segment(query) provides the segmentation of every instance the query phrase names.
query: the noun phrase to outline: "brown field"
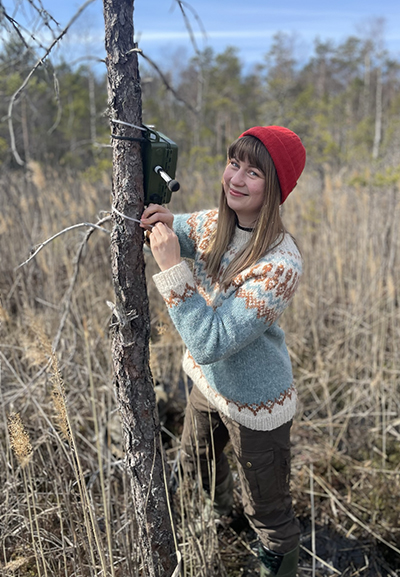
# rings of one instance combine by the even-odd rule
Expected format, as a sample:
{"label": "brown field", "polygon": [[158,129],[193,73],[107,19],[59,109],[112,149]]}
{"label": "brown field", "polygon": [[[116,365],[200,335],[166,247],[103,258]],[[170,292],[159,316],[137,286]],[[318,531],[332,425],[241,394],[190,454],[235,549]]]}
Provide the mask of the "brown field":
{"label": "brown field", "polygon": [[[124,471],[119,417],[113,389],[109,331],[111,312],[105,301],[113,301],[109,254],[109,235],[96,229],[85,242],[86,228],[70,230],[43,248],[33,260],[15,271],[37,245],[66,227],[83,222],[96,223],[110,209],[110,183],[107,176],[93,184],[68,174],[45,174],[34,164],[27,175],[1,177],[0,249],[1,261],[0,292],[0,492],[0,576],[140,576],[140,552],[136,549],[134,506],[130,499],[129,481]],[[400,198],[397,182],[374,179],[365,172],[327,176],[324,183],[307,173],[285,206],[284,221],[301,246],[307,268],[298,293],[282,320],[293,362],[300,401],[293,433],[292,491],[303,530],[300,575],[386,576],[400,574],[400,293]],[[255,574],[254,535],[247,527],[238,535],[228,526],[214,522],[195,487],[179,487],[175,493],[176,535],[184,561],[183,576],[249,576]],[[152,324],[151,365],[158,392],[170,478],[175,489],[180,480],[176,463],[187,383],[179,365],[183,348],[150,279],[155,263],[147,256]],[[181,186],[191,194],[176,193],[171,209],[180,211],[213,206],[218,193],[217,178],[181,174]]]}

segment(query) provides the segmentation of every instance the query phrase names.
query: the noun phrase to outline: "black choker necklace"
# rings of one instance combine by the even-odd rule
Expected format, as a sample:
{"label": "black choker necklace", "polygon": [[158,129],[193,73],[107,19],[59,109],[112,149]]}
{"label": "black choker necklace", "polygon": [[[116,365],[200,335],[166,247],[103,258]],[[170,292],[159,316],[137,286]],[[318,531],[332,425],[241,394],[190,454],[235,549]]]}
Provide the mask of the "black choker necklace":
{"label": "black choker necklace", "polygon": [[245,227],[241,226],[237,221],[237,227],[241,230],[248,232],[253,232],[254,229],[249,227]]}

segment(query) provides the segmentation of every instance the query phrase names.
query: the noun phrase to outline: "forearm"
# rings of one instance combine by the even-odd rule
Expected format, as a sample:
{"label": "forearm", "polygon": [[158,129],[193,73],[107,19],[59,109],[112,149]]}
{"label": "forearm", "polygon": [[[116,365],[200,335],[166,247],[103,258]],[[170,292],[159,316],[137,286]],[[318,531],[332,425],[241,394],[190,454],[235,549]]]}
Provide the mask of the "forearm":
{"label": "forearm", "polygon": [[194,359],[200,364],[209,364],[228,357],[247,345],[264,333],[275,320],[280,313],[280,307],[277,308],[275,317],[269,309],[267,317],[260,315],[258,308],[249,307],[245,295],[233,294],[219,307],[214,309],[197,290],[195,281],[191,271],[184,261],[168,270],[153,277],[157,287],[164,299],[173,322]]}

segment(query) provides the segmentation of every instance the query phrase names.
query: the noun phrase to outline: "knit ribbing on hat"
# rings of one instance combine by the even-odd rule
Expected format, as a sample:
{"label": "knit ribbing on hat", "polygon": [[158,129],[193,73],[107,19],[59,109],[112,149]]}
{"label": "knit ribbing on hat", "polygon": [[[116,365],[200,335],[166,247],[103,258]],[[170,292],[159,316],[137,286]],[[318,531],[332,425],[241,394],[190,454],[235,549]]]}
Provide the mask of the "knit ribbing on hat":
{"label": "knit ribbing on hat", "polygon": [[292,131],[284,127],[278,126],[258,126],[249,129],[240,135],[240,138],[247,135],[253,136],[259,139],[264,145],[268,151],[272,159],[276,169],[281,191],[281,204],[285,201],[287,197],[294,188],[304,168],[306,159],[306,151],[298,135]]}

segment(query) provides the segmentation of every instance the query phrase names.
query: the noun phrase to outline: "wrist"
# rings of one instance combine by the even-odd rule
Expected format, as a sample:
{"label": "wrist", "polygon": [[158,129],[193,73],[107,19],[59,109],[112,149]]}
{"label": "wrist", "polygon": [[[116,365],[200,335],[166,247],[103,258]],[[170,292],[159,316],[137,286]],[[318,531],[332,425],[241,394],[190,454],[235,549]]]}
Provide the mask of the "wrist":
{"label": "wrist", "polygon": [[192,273],[184,260],[180,260],[182,261],[178,264],[165,271],[161,271],[153,276],[153,279],[159,291],[164,298],[169,298],[171,295],[171,291],[177,292],[179,294],[183,294],[187,286],[195,287],[195,284]]}
{"label": "wrist", "polygon": [[164,272],[180,264],[181,263],[181,259],[177,260],[173,260],[161,263],[159,263],[159,267],[162,272]]}

